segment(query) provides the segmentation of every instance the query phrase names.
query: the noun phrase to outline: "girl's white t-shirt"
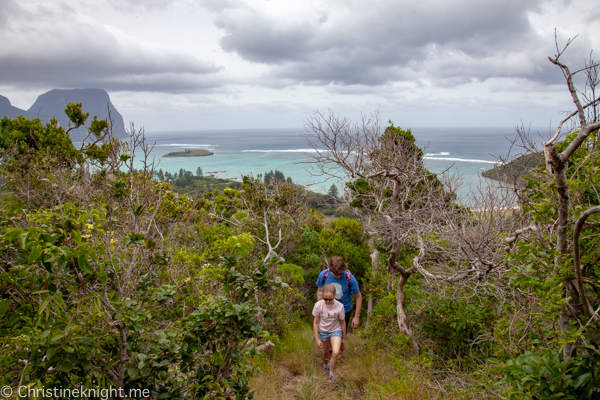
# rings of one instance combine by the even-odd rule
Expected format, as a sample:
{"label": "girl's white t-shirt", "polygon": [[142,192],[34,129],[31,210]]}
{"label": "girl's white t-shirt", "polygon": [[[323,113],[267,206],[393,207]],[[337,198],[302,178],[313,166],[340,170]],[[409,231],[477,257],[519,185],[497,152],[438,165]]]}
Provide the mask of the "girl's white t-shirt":
{"label": "girl's white t-shirt", "polygon": [[342,329],[341,323],[345,318],[344,304],[334,299],[334,304],[330,307],[327,306],[324,300],[319,300],[314,306],[312,316],[320,318],[319,325],[319,329],[324,332],[330,333]]}

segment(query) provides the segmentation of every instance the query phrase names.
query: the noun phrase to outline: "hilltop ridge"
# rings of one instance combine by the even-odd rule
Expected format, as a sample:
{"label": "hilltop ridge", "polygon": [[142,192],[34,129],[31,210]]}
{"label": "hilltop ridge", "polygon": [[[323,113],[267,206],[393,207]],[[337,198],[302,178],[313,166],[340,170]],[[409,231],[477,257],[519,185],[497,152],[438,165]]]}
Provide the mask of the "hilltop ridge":
{"label": "hilltop ridge", "polygon": [[536,167],[540,164],[544,163],[544,154],[540,152],[538,153],[528,154],[520,156],[509,162],[495,167],[489,170],[482,172],[481,175],[486,178],[502,182],[514,184],[523,184],[524,176],[528,174]]}
{"label": "hilltop ridge", "polygon": [[[95,115],[100,119],[109,119],[109,114],[112,121],[115,134],[116,137],[127,137],[128,135],[125,129],[123,117],[117,110],[111,102],[109,94],[105,90],[99,89],[92,88],[88,89],[72,89],[68,90],[56,89],[51,90],[39,96],[33,104],[28,110],[23,110],[13,106],[8,98],[0,95],[0,118],[7,117],[12,119],[16,118],[20,115],[28,119],[39,118],[46,124],[52,117],[56,118],[61,126],[65,128],[70,124],[68,118],[64,113],[67,103],[82,103],[82,111],[90,113],[90,121]],[[74,141],[82,140],[85,135],[85,128],[80,128],[69,133]]]}
{"label": "hilltop ridge", "polygon": [[22,116],[28,119],[36,118],[36,115],[25,110],[23,110],[12,105],[10,101],[7,97],[0,95],[0,118],[5,116],[11,119],[15,119],[19,116]]}

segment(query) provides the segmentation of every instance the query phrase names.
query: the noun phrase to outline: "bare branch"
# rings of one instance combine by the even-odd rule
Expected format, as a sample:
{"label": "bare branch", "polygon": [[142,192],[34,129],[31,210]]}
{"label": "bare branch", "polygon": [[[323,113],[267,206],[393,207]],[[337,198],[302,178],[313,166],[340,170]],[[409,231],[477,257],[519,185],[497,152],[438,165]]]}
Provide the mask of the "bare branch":
{"label": "bare branch", "polygon": [[579,294],[584,311],[589,318],[596,319],[598,318],[591,305],[585,293],[585,289],[584,289],[581,263],[579,238],[585,222],[590,215],[600,212],[600,206],[595,206],[584,211],[579,217],[575,225],[573,233],[574,266]]}

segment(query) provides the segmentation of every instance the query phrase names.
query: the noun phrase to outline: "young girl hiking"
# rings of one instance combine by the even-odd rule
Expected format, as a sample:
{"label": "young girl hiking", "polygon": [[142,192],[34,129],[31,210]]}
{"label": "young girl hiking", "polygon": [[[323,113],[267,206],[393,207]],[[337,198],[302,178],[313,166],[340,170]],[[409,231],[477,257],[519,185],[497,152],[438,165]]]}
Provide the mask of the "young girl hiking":
{"label": "young girl hiking", "polygon": [[[327,284],[322,286],[321,291],[322,299],[315,304],[312,313],[314,317],[313,327],[316,345],[322,350],[322,358],[325,371],[329,373],[329,378],[331,382],[335,383],[334,372],[335,366],[342,346],[346,341],[346,325],[344,321],[345,316],[344,305],[335,299],[336,289],[332,284]],[[329,350],[332,349],[331,356],[331,360],[329,360],[330,355]]]}
{"label": "young girl hiking", "polygon": [[[337,289],[335,298],[343,304],[346,313],[345,320],[348,328],[358,328],[360,321],[360,314],[362,306],[362,296],[356,278],[347,269],[347,265],[341,256],[336,256],[331,258],[328,264],[328,269],[321,271],[316,283],[319,288],[326,284],[333,284]],[[353,309],[352,300],[353,295],[356,297],[356,306],[353,319],[350,319],[351,313]],[[317,300],[320,300],[320,293],[318,291]]]}

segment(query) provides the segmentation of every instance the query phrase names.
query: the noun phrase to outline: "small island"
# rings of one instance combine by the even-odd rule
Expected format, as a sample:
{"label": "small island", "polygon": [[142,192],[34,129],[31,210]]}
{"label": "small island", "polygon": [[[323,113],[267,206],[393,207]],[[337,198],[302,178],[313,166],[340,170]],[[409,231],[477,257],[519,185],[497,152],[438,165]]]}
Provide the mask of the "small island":
{"label": "small island", "polygon": [[186,151],[172,152],[164,155],[163,157],[188,157],[209,156],[214,155],[214,153],[204,149],[195,149],[191,150],[189,149],[184,150]]}

